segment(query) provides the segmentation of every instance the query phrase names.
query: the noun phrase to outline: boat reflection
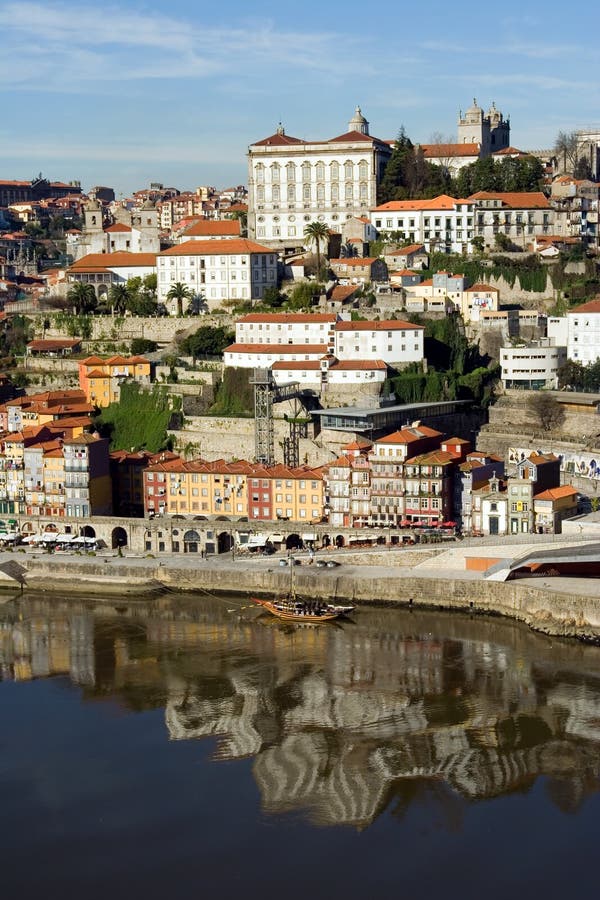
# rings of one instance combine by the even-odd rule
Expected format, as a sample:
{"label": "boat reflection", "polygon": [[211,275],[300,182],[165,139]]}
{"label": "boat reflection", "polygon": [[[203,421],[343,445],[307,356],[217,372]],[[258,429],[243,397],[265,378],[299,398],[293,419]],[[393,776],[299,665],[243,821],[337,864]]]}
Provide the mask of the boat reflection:
{"label": "boat reflection", "polygon": [[529,789],[541,776],[553,801],[564,811],[574,811],[597,786],[600,767],[600,649],[555,641],[505,621],[392,610],[361,610],[352,624],[323,628],[261,620],[238,603],[167,597],[148,603],[118,607],[28,599],[6,603],[0,610],[0,671],[3,679],[21,680],[67,674],[88,699],[109,695],[126,710],[163,708],[170,740],[213,739],[215,760],[251,758],[264,809],[271,814],[301,809],[316,823],[365,827],[387,808],[397,817],[425,796],[444,810],[447,822],[455,822],[464,803]]}

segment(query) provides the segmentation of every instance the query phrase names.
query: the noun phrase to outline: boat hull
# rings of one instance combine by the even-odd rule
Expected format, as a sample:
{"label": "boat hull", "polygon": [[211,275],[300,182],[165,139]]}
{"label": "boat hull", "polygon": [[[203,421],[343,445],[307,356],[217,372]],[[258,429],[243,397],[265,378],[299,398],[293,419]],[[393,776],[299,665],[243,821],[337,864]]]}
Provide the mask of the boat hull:
{"label": "boat hull", "polygon": [[253,602],[281,620],[295,622],[304,622],[319,623],[333,621],[340,617],[343,613],[336,611],[331,611],[327,610],[321,613],[313,612],[306,607],[286,608],[285,604],[278,604],[271,601],[258,598],[251,598]]}

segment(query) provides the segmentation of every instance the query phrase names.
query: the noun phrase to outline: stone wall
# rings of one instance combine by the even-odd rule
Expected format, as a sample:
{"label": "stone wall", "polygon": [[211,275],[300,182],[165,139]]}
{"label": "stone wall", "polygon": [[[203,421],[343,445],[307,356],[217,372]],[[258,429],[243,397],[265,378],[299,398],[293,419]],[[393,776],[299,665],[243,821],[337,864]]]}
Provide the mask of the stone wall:
{"label": "stone wall", "polygon": [[[130,341],[136,338],[143,338],[155,341],[163,345],[170,344],[176,335],[184,336],[193,332],[202,326],[223,326],[234,330],[236,320],[228,315],[200,315],[202,316],[177,318],[171,316],[157,317],[127,317],[97,316],[91,317],[92,331],[91,341],[113,341],[119,343]],[[65,337],[64,330],[53,326],[55,315],[50,312],[33,317],[34,333],[35,338],[46,338]],[[50,321],[50,328],[44,328],[44,323]]]}
{"label": "stone wall", "polygon": [[[441,577],[420,577],[414,572],[408,577],[399,577],[400,570],[365,567],[362,571],[337,574],[337,570],[315,570],[307,568],[297,573],[297,593],[316,598],[346,602],[415,605],[450,610],[466,610],[504,615],[527,623],[536,629],[552,634],[597,640],[600,635],[600,602],[594,595],[559,590],[540,579],[507,582]],[[26,568],[26,583],[29,588],[70,594],[80,592],[88,594],[141,593],[143,589],[159,591],[162,586],[179,591],[210,591],[230,594],[240,592],[242,564],[217,565],[201,560],[196,568],[178,566],[170,561],[159,562],[148,560],[135,565],[127,561],[110,558],[83,561],[27,556],[18,560]],[[243,569],[243,591],[268,595],[288,589],[288,573],[278,569]]]}

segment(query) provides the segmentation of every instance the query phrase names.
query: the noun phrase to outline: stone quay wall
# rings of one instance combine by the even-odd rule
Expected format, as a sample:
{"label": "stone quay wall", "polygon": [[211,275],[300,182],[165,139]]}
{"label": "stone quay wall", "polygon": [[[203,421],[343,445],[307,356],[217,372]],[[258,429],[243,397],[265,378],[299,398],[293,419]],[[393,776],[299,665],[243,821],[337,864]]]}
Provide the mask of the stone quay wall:
{"label": "stone quay wall", "polygon": [[[336,570],[299,571],[296,582],[298,593],[319,599],[368,604],[412,605],[448,610],[462,610],[501,615],[521,621],[545,633],[596,641],[600,640],[600,600],[582,593],[555,590],[536,579],[503,583],[443,577],[420,577],[413,571],[409,577],[395,569],[366,566],[338,576]],[[233,562],[226,566],[203,561],[194,568],[179,566],[170,561],[137,560],[133,561],[99,557],[90,561],[60,560],[43,557],[23,558],[27,589],[63,594],[67,597],[83,593],[98,595],[141,595],[146,592],[159,592],[165,589],[183,592],[198,592],[200,604],[203,593],[240,594],[242,571],[244,593],[269,595],[288,589],[288,574],[281,570],[244,568],[243,562]],[[1,584],[8,585],[5,577]]]}

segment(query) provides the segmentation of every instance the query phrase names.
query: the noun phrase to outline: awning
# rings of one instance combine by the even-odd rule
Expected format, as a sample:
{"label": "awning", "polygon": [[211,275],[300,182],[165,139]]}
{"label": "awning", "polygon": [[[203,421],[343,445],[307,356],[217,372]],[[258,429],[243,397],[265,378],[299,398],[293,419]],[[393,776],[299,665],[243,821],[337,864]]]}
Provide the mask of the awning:
{"label": "awning", "polygon": [[283,534],[272,534],[269,536],[269,540],[273,543],[283,543],[285,540],[285,535]]}
{"label": "awning", "polygon": [[264,547],[267,541],[267,537],[264,535],[250,535],[247,545],[249,547]]}
{"label": "awning", "polygon": [[314,541],[318,538],[317,537],[316,533],[312,532],[308,533],[302,533],[301,537],[303,541]]}

